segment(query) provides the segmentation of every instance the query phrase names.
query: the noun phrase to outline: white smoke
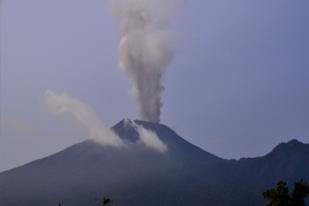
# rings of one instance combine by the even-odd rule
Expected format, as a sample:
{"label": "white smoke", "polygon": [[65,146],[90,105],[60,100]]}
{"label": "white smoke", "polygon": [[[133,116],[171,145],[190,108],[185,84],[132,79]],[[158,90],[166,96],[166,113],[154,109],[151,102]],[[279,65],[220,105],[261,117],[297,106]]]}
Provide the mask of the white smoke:
{"label": "white smoke", "polygon": [[71,115],[77,122],[86,127],[89,131],[89,137],[99,143],[106,146],[118,147],[123,147],[124,143],[117,134],[116,134],[100,120],[92,109],[92,108],[76,99],[73,98],[64,93],[60,94],[54,92],[49,90],[45,91],[45,102],[47,106],[50,111],[56,114],[65,115]]}
{"label": "white smoke", "polygon": [[143,144],[146,148],[152,149],[162,153],[165,153],[168,149],[167,145],[161,141],[161,140],[154,131],[146,129],[141,125],[136,124],[133,120],[129,123],[135,128],[138,133],[139,137],[139,143]]}
{"label": "white smoke", "polygon": [[167,151],[167,145],[162,142],[159,138],[156,133],[150,130],[148,130],[141,126],[138,126],[137,130],[139,134],[140,140],[141,143],[145,145],[145,147],[156,150],[157,151],[163,153]]}
{"label": "white smoke", "polygon": [[173,50],[171,44],[172,34],[166,30],[172,16],[174,15],[176,6],[176,0],[111,0],[112,15],[116,18],[119,23],[120,27],[119,56],[119,66],[129,78],[132,86],[132,95],[135,100],[137,109],[144,120],[155,122],[160,122],[161,102],[161,94],[164,90],[161,80],[169,63],[170,63],[173,57]]}

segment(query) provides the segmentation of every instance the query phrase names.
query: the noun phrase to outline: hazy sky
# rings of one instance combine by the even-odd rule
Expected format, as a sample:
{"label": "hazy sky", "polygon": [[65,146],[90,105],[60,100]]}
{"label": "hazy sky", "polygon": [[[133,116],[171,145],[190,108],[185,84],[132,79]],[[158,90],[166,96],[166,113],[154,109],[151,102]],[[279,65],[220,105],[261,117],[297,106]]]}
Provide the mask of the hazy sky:
{"label": "hazy sky", "polygon": [[[171,28],[176,37],[176,55],[164,79],[166,90],[163,96],[162,122],[176,131],[180,136],[212,153],[225,158],[236,158],[263,155],[271,150],[277,143],[294,138],[309,143],[309,0],[185,0],[181,6]],[[122,72],[117,69],[117,45],[118,37],[117,26],[110,15],[106,0],[2,0],[0,10],[1,87],[0,170],[4,170],[53,153],[86,138],[87,134],[84,129],[67,119],[60,119],[46,112],[43,103],[44,92],[48,89],[58,92],[65,92],[90,105],[111,126],[124,118],[139,118],[128,94],[128,82]]]}

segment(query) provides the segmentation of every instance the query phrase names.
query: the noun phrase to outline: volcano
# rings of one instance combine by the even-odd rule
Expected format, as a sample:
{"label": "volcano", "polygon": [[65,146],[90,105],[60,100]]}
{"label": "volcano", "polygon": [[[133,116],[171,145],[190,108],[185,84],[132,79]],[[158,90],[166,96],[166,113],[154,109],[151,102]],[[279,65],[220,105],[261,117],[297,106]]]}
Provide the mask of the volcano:
{"label": "volcano", "polygon": [[285,180],[290,184],[302,178],[309,181],[309,145],[293,140],[287,143],[281,143],[265,156],[254,158],[245,158],[238,160],[225,160],[203,150],[186,141],[165,125],[142,121],[135,121],[136,124],[154,132],[168,148],[166,152],[162,153],[146,148],[142,144],[137,144],[139,137],[135,127],[123,120],[111,128],[127,143],[128,147],[120,149],[101,145],[91,140],[87,140],[48,157],[40,159],[20,167],[0,173],[0,206],[55,206],[60,202],[65,206],[85,206],[96,205],[98,198],[105,196],[114,200],[114,205],[125,206],[141,206],[200,205],[216,206],[263,205],[262,193],[266,188],[272,187],[278,180]]}

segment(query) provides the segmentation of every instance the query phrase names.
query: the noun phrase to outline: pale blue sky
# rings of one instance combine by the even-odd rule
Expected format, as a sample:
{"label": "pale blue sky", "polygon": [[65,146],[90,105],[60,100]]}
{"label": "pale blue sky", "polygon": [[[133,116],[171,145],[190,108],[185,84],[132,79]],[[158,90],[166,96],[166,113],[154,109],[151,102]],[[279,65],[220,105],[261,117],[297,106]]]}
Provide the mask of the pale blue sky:
{"label": "pale blue sky", "polygon": [[[183,2],[171,28],[176,37],[176,55],[164,79],[166,90],[163,96],[163,108],[162,123],[169,126],[189,141],[221,157],[234,158],[263,155],[280,142],[295,138],[309,143],[309,0],[196,0]],[[125,117],[138,118],[128,92],[128,83],[125,77],[117,68],[117,45],[118,37],[117,28],[109,14],[106,0],[2,0],[0,13],[1,55],[1,91],[0,170],[4,170],[53,153],[84,139],[87,133],[70,121],[52,116],[46,112],[42,103],[43,95],[46,89],[67,93],[87,103],[111,126]]]}

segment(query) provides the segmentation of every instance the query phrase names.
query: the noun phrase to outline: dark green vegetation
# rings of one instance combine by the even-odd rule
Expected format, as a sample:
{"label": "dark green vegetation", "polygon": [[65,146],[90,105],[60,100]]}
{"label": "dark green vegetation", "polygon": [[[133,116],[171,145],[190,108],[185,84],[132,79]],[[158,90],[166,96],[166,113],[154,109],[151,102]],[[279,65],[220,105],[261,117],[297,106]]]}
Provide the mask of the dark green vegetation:
{"label": "dark green vegetation", "polygon": [[63,200],[63,206],[93,206],[94,199],[102,194],[115,200],[114,206],[169,206],[173,205],[182,206],[260,206],[264,204],[262,193],[280,180],[285,180],[289,186],[303,177],[305,181],[309,181],[309,145],[294,140],[287,143],[283,143],[274,148],[270,153],[262,157],[252,158],[246,158],[238,160],[226,160],[215,156],[187,142],[166,126],[152,123],[139,121],[138,123],[156,132],[163,142],[168,145],[168,151],[164,154],[148,149],[135,141],[139,139],[134,128],[121,122],[113,127],[116,133],[129,144],[128,148],[122,149],[116,149],[102,146],[90,140],[74,145],[58,153],[48,157],[0,174],[0,205],[9,206],[28,206],[42,205],[47,206],[53,206],[58,204],[57,200]]}
{"label": "dark green vegetation", "polygon": [[305,206],[305,198],[309,196],[309,184],[302,179],[298,182],[294,183],[294,187],[292,192],[289,192],[289,189],[286,182],[280,181],[278,182],[276,187],[268,190],[263,193],[264,198],[267,202],[266,206]]}

